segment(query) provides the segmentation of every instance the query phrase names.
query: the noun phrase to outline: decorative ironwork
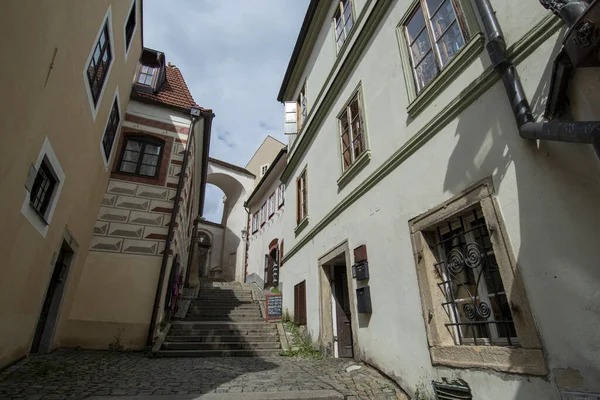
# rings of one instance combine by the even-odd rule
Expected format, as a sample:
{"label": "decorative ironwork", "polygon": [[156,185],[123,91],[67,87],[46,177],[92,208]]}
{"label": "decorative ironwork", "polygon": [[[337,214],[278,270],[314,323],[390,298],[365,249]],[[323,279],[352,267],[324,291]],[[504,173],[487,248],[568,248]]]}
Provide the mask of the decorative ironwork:
{"label": "decorative ironwork", "polygon": [[453,330],[459,344],[492,345],[516,345],[516,334],[512,316],[487,228],[480,210],[475,209],[438,227],[436,232],[437,242],[432,248],[439,261],[434,266],[441,281],[438,285],[447,300],[443,304],[450,321],[445,325]]}

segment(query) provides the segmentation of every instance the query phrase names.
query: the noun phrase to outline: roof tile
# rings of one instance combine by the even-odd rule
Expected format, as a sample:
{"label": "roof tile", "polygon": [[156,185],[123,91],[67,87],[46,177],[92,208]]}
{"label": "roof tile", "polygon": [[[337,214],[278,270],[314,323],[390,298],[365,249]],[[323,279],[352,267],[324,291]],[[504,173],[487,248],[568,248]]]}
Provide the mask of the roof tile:
{"label": "roof tile", "polygon": [[194,100],[179,69],[175,66],[170,64],[166,68],[166,80],[158,93],[148,93],[136,90],[135,85],[133,90],[137,96],[156,102],[185,109],[188,109],[192,107],[200,107]]}

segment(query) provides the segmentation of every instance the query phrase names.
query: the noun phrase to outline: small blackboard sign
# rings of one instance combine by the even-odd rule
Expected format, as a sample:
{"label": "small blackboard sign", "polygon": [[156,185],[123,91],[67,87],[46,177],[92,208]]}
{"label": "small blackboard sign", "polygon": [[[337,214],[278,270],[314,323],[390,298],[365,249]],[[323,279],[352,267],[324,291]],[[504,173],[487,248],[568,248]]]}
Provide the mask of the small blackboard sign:
{"label": "small blackboard sign", "polygon": [[267,294],[266,297],[266,322],[268,323],[270,319],[282,319],[282,294]]}

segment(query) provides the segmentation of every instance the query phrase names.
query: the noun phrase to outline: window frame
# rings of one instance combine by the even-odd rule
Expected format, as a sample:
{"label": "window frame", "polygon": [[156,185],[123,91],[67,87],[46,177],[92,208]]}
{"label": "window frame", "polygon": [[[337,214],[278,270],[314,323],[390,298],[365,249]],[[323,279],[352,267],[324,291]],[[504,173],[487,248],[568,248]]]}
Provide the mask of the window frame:
{"label": "window frame", "polygon": [[264,226],[267,220],[267,211],[266,213],[267,202],[265,201],[261,207],[260,212],[260,227]]}
{"label": "window frame", "polygon": [[[343,47],[354,28],[356,23],[354,4],[354,0],[337,0],[337,5],[333,14],[332,19],[332,23],[334,39],[337,54],[340,54]],[[347,1],[350,8],[350,15],[352,18],[352,25],[347,31],[346,28],[347,21],[344,15],[344,2]],[[337,30],[338,25],[336,19],[338,12],[340,18],[342,21],[342,32],[338,37]],[[343,38],[341,41],[339,40],[342,36]]]}
{"label": "window frame", "polygon": [[275,212],[275,200],[276,192],[273,192],[269,197],[267,201],[268,207],[268,219],[271,219]]}
{"label": "window frame", "polygon": [[[155,81],[158,75],[158,67],[154,67],[152,66],[146,65],[140,62],[137,72],[136,77],[135,83],[133,84],[146,87],[153,87],[155,83]],[[150,83],[143,83],[139,81],[139,80],[142,75],[142,74],[146,76],[151,76]],[[143,68],[147,68],[148,70],[152,70],[151,74],[146,73],[148,72],[143,72]]]}
{"label": "window frame", "polygon": [[297,128],[297,132],[300,133],[305,122],[308,116],[308,107],[306,97],[306,82],[304,82],[301,89],[296,102],[296,110],[297,116],[296,120]]}
{"label": "window frame", "polygon": [[[338,133],[340,142],[342,173],[348,171],[367,150],[365,123],[361,91],[357,88],[353,93],[340,112],[337,117]],[[351,109],[354,102],[357,102],[358,112],[358,117],[361,129],[360,136],[360,142],[362,149],[358,155],[355,155],[355,138],[353,128],[353,117]],[[350,153],[350,161],[348,167],[345,166],[344,157],[345,152],[343,139],[344,131],[342,119],[345,115],[348,122],[348,135],[349,143],[347,148]]]}
{"label": "window frame", "polygon": [[[133,41],[133,37],[134,37],[137,30],[138,23],[137,10],[137,0],[133,0],[127,17],[125,21],[123,29],[124,37],[125,60],[126,60]],[[131,33],[128,39],[128,25],[132,17],[133,14],[133,28],[131,28]]]}
{"label": "window frame", "polygon": [[[105,126],[102,137],[100,141],[101,153],[103,157],[103,161],[105,166],[105,170],[108,171],[109,166],[112,155],[118,141],[120,130],[123,120],[121,111],[120,106],[120,101],[117,87],[113,98],[113,102],[106,121]],[[115,109],[115,105],[118,116],[118,120],[116,125],[114,134],[110,148],[108,154],[106,153],[105,144],[104,142],[108,132],[108,129],[112,127],[111,122],[112,114]]]}
{"label": "window frame", "polygon": [[[493,180],[489,177],[479,182],[445,202],[409,221],[409,225],[424,319],[431,359],[433,364],[461,368],[483,368],[504,372],[537,375],[547,375],[547,371],[543,351],[514,255],[494,191]],[[520,347],[465,345],[456,344],[455,337],[447,326],[449,317],[443,305],[447,300],[438,284],[443,281],[432,266],[438,261],[431,248],[431,239],[428,234],[434,227],[475,207],[480,207],[487,229],[513,318],[514,325]]]}
{"label": "window frame", "polygon": [[282,183],[278,186],[277,193],[277,197],[278,199],[277,204],[277,208],[279,209],[284,206],[285,202],[285,185],[286,184]]}
{"label": "window frame", "polygon": [[[143,135],[129,135],[124,138],[118,163],[116,166],[116,173],[121,174],[140,177],[150,179],[158,179],[160,175],[162,160],[166,142],[153,136]],[[142,146],[139,159],[136,163],[136,173],[121,170],[121,166],[125,153],[127,150],[127,142],[131,140],[132,141],[142,142]],[[156,146],[160,146],[160,151],[157,157],[157,162],[154,176],[141,174],[139,172],[141,167],[144,153],[147,144]]]}
{"label": "window frame", "polygon": [[252,215],[252,233],[256,233],[259,229],[259,210]]}
{"label": "window frame", "polygon": [[[423,8],[424,0],[413,0],[406,12],[396,27],[396,31],[409,103],[407,110],[410,116],[416,116],[464,70],[484,49],[485,39],[472,6],[468,0],[451,0],[465,43],[428,84],[419,90],[415,80],[414,69],[412,65],[412,54],[405,33],[406,26],[419,7]],[[426,30],[430,31],[426,21]],[[433,48],[430,50],[435,52]]]}
{"label": "window frame", "polygon": [[[46,216],[54,194],[59,182],[47,157],[44,157],[41,163],[37,169],[37,172],[30,193],[30,206],[36,211],[40,217],[46,221]],[[44,192],[42,201],[40,203],[39,207],[35,204],[41,189]],[[49,183],[47,188],[43,189],[44,179],[40,182],[39,178],[41,173],[48,179],[44,180]]]}
{"label": "window frame", "polygon": [[[92,56],[87,64],[87,73],[86,71],[87,82],[90,92],[94,107],[98,107],[101,97],[101,95],[105,89],[108,78],[109,72],[114,62],[114,52],[112,46],[112,40],[109,27],[109,22],[105,21],[98,37],[92,50]],[[98,89],[97,93],[94,92],[93,87],[100,68],[101,64],[97,66],[94,55],[99,46],[99,55],[98,60],[100,61],[104,58],[104,54],[108,54],[108,61],[107,59],[108,67],[104,70],[103,70],[100,76],[100,81],[98,81]],[[94,66],[93,73],[94,78],[90,78],[90,67],[93,63]],[[100,41],[105,36],[105,41],[103,46]]]}
{"label": "window frame", "polygon": [[305,168],[299,175],[296,180],[296,198],[297,202],[296,209],[296,217],[297,225],[300,226],[307,219],[308,215],[308,200],[307,177],[307,168]]}
{"label": "window frame", "polygon": [[[269,167],[269,165],[267,162],[266,164],[262,164],[260,167],[260,176],[261,178],[265,176],[268,171]],[[264,173],[263,171],[264,168]]]}

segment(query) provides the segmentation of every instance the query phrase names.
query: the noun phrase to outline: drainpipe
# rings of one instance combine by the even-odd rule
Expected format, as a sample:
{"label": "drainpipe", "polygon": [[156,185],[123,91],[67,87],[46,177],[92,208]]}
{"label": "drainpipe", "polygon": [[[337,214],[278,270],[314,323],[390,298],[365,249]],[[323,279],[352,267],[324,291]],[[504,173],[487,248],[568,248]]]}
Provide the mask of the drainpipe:
{"label": "drainpipe", "polygon": [[[511,60],[507,57],[505,40],[494,10],[489,0],[475,0],[485,29],[488,40],[486,47],[494,68],[502,77],[506,92],[512,107],[521,138],[577,143],[592,144],[600,159],[600,121],[588,122],[569,122],[565,123],[545,122],[536,123],[516,69]],[[566,23],[573,24],[587,8],[587,3],[582,1],[574,1],[564,0],[557,5],[557,0],[540,0],[543,5],[547,3],[552,6],[556,6],[559,14]]]}
{"label": "drainpipe", "polygon": [[146,343],[149,347],[152,345],[154,337],[162,292],[168,260],[170,250],[174,235],[174,231],[176,219],[180,206],[180,199],[184,184],[185,178],[185,172],[188,163],[190,150],[193,147],[192,142],[195,137],[193,130],[196,120],[196,116],[191,115],[189,131],[190,139],[187,144],[186,151],[185,151],[178,183],[175,197],[174,206],[171,215],[165,247],[162,259],[160,272],[153,305],[151,320]]}

